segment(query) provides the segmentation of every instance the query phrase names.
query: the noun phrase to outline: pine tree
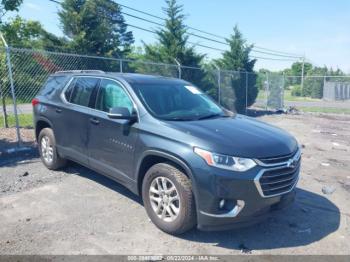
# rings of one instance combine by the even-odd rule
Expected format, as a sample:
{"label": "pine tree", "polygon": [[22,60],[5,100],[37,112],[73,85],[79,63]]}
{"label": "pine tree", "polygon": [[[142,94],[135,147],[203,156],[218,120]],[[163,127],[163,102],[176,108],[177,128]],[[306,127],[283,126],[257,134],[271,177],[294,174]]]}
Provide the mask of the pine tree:
{"label": "pine tree", "polygon": [[[224,105],[230,109],[234,109],[239,112],[244,112],[246,105],[246,101],[248,106],[252,105],[255,101],[258,92],[258,88],[256,82],[257,77],[253,70],[256,60],[249,57],[250,53],[254,45],[248,45],[242,34],[236,25],[233,30],[233,34],[226,41],[229,45],[229,50],[224,52],[221,59],[216,60],[217,65],[222,69],[229,70],[239,71],[236,76],[231,77],[231,82],[230,84],[234,91],[235,99],[234,105]],[[230,101],[231,104],[232,99],[227,97],[222,97],[222,101]],[[248,90],[245,88],[248,87]]]}
{"label": "pine tree", "polygon": [[59,12],[60,21],[62,25],[64,34],[70,39],[69,47],[76,52],[87,54],[116,57],[124,57],[130,50],[130,46],[134,41],[133,36],[131,31],[127,31],[127,26],[121,12],[121,7],[116,3],[111,0],[64,0],[62,3],[62,8]]}
{"label": "pine tree", "polygon": [[[188,42],[187,26],[185,24],[185,16],[183,13],[183,6],[178,4],[176,0],[165,0],[167,6],[163,10],[166,16],[165,24],[164,28],[157,30],[158,43],[151,45],[144,44],[145,50],[145,58],[149,60],[173,64],[175,63],[175,59],[182,65],[194,67],[200,67],[204,56],[195,52],[194,46],[190,46]],[[203,70],[198,70],[187,68],[182,68],[181,73],[181,78],[191,82],[197,85],[201,88],[206,88],[203,85],[205,74]]]}

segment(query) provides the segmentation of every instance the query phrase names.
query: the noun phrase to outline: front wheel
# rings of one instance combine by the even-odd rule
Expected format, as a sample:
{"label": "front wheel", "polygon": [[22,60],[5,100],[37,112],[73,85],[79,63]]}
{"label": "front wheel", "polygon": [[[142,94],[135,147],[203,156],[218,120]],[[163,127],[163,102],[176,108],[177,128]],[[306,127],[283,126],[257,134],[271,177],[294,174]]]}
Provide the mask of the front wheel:
{"label": "front wheel", "polygon": [[143,181],[142,192],[143,201],[148,215],[152,221],[157,227],[166,232],[172,234],[181,234],[195,226],[196,218],[195,204],[192,189],[191,181],[185,174],[175,167],[166,163],[159,163],[151,167],[147,172]]}

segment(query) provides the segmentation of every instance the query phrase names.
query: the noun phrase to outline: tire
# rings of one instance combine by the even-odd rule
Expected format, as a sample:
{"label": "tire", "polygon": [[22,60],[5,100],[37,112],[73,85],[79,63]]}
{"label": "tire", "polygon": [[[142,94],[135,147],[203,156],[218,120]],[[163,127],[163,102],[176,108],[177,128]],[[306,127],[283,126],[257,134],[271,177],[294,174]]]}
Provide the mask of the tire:
{"label": "tire", "polygon": [[[154,165],[147,171],[143,180],[142,189],[142,195],[144,206],[149,217],[154,224],[163,231],[173,235],[181,234],[193,228],[196,223],[196,211],[194,198],[192,190],[192,185],[190,179],[185,174],[175,167],[168,163],[159,163]],[[167,190],[164,191],[163,181],[165,181]],[[176,200],[176,194],[178,197],[179,201]],[[165,214],[163,217],[162,215],[165,209]]]}
{"label": "tire", "polygon": [[46,167],[51,170],[56,170],[66,166],[67,162],[67,160],[63,158],[60,157],[57,152],[55,138],[52,129],[48,128],[45,128],[40,131],[38,139],[38,146],[41,160]]}

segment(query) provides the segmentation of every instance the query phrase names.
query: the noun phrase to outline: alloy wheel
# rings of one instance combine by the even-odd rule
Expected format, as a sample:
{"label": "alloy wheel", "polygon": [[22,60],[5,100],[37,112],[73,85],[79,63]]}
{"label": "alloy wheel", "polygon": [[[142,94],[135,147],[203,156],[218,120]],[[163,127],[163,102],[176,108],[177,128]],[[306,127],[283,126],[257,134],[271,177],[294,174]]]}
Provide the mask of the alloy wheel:
{"label": "alloy wheel", "polygon": [[41,139],[41,151],[43,159],[48,163],[51,163],[53,160],[53,148],[50,142],[50,140],[48,136],[43,136]]}
{"label": "alloy wheel", "polygon": [[180,200],[178,192],[173,182],[165,177],[156,177],[151,183],[149,191],[150,202],[153,210],[159,218],[166,222],[172,222],[178,217],[181,206],[180,205]]}

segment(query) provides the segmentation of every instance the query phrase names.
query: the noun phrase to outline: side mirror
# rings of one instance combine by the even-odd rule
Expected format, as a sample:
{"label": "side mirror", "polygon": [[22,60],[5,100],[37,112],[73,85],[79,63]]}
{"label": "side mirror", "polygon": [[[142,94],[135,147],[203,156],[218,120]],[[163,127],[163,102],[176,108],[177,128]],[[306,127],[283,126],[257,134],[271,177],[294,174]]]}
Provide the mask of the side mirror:
{"label": "side mirror", "polygon": [[112,107],[107,115],[107,116],[112,119],[123,119],[132,121],[136,121],[137,119],[137,118],[136,114],[130,114],[130,111],[125,107],[114,107],[113,109]]}

